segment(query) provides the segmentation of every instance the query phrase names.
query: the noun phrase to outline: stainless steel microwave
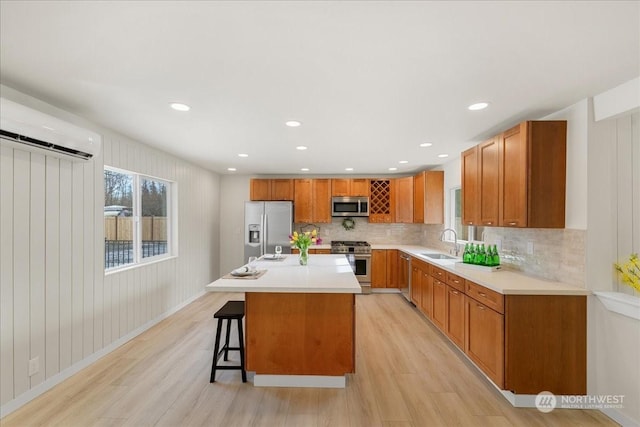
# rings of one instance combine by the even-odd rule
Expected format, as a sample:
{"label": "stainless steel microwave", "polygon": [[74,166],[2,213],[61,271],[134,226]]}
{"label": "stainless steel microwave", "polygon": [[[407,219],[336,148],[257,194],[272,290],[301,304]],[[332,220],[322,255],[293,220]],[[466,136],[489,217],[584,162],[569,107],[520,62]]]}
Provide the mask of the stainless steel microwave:
{"label": "stainless steel microwave", "polygon": [[355,216],[364,217],[369,216],[369,199],[366,197],[332,197],[332,217],[352,216],[357,217]]}

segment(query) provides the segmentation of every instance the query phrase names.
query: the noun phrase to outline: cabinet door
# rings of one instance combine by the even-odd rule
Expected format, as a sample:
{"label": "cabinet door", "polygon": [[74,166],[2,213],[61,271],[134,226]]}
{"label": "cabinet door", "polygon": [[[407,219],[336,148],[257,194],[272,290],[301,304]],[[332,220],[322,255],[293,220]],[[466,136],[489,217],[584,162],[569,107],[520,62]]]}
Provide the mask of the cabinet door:
{"label": "cabinet door", "polygon": [[466,321],[466,332],[465,353],[500,389],[504,389],[504,316],[469,297],[465,297]]}
{"label": "cabinet door", "polygon": [[349,196],[350,194],[351,180],[349,179],[337,178],[333,178],[331,184],[332,189],[330,195],[338,197]]}
{"label": "cabinet door", "polygon": [[250,201],[269,201],[271,196],[270,191],[270,179],[251,179],[250,184]]}
{"label": "cabinet door", "polygon": [[319,254],[331,254],[331,250],[329,249],[316,249],[316,253]]}
{"label": "cabinet door", "polygon": [[434,278],[432,284],[433,282],[433,296],[432,319],[434,323],[440,330],[445,331],[446,325],[446,319],[447,315],[446,310],[447,287],[446,284]]}
{"label": "cabinet door", "polygon": [[331,223],[331,179],[314,179],[312,182],[312,189],[313,193],[312,204],[313,219],[312,222],[321,223]]}
{"label": "cabinet door", "polygon": [[387,256],[386,260],[387,262],[387,288],[398,288],[398,275],[399,257],[398,250],[386,250]]}
{"label": "cabinet door", "polygon": [[413,177],[413,189],[414,193],[413,200],[414,205],[413,206],[413,223],[424,223],[425,205],[425,172],[421,172]]}
{"label": "cabinet door", "polygon": [[416,307],[420,308],[422,303],[422,288],[421,284],[422,280],[422,270],[416,266],[412,266],[411,285],[411,299],[413,303],[414,303]]}
{"label": "cabinet door", "polygon": [[526,123],[523,123],[503,133],[500,145],[500,196],[502,202],[499,214],[499,225],[507,227],[527,227],[527,156]]}
{"label": "cabinet door", "polygon": [[371,251],[371,288],[385,288],[387,285],[386,281],[387,277],[387,257],[386,250],[376,249]]}
{"label": "cabinet door", "polygon": [[427,270],[423,270],[421,283],[422,287],[422,310],[428,318],[432,318],[433,304],[433,276],[432,278]]}
{"label": "cabinet door", "polygon": [[369,197],[370,185],[370,180],[365,178],[357,178],[351,180],[350,196]]}
{"label": "cabinet door", "polygon": [[395,206],[392,200],[392,180],[387,179],[383,180],[370,180],[370,204],[369,209],[370,211],[369,222],[374,223],[389,223],[393,222],[393,215],[392,206]]}
{"label": "cabinet door", "polygon": [[447,307],[446,314],[446,334],[459,348],[464,350],[465,342],[465,298],[464,293],[452,287],[447,285],[447,292],[446,303]]}
{"label": "cabinet door", "polygon": [[499,217],[499,150],[500,135],[479,145],[478,148],[480,165],[479,166],[480,210],[480,221],[483,225],[490,226],[494,226],[498,225]]}
{"label": "cabinet door", "polygon": [[424,223],[429,224],[444,224],[444,171],[428,171],[423,174],[425,174],[425,182]]}
{"label": "cabinet door", "polygon": [[461,153],[461,168],[462,174],[461,178],[462,200],[462,222],[466,225],[478,225],[479,221],[479,194],[481,190],[478,184],[478,165],[479,161],[478,156],[478,145]]}
{"label": "cabinet door", "polygon": [[294,198],[294,186],[293,179],[271,179],[271,200],[276,201],[292,201]]}
{"label": "cabinet door", "polygon": [[413,177],[406,177],[404,178],[399,178],[395,179],[395,193],[396,191],[395,200],[395,223],[413,223]]}
{"label": "cabinet door", "polygon": [[294,222],[298,223],[307,222],[314,222],[313,218],[312,185],[313,184],[311,179],[294,179]]}

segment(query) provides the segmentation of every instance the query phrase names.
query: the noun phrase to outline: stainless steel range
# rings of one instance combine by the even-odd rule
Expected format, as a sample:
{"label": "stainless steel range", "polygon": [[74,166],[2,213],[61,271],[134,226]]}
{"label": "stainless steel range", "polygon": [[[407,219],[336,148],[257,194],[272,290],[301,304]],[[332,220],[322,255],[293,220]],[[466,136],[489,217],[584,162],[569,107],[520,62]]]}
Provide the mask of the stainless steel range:
{"label": "stainless steel range", "polygon": [[345,254],[347,257],[353,269],[354,273],[362,288],[363,293],[371,293],[371,246],[369,243],[362,241],[331,241],[331,254]]}

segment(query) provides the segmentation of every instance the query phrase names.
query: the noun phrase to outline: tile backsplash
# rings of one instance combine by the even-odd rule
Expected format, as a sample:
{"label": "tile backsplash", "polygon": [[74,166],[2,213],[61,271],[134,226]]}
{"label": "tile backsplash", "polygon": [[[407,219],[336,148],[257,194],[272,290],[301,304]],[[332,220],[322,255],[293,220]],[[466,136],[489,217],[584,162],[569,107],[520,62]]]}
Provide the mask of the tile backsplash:
{"label": "tile backsplash", "polygon": [[[501,260],[505,268],[544,279],[557,281],[585,288],[585,265],[586,231],[571,229],[523,229],[492,227],[486,227],[483,234],[485,243],[490,244],[501,242],[502,248],[500,252]],[[356,225],[353,230],[345,230],[342,226],[342,219],[334,218],[331,224],[294,224],[294,230],[307,230],[318,229],[325,244],[333,240],[363,240],[373,244],[397,244],[420,245],[448,252],[452,247],[452,243],[439,241],[444,225],[406,224],[387,224],[369,223],[366,218],[354,218]]]}

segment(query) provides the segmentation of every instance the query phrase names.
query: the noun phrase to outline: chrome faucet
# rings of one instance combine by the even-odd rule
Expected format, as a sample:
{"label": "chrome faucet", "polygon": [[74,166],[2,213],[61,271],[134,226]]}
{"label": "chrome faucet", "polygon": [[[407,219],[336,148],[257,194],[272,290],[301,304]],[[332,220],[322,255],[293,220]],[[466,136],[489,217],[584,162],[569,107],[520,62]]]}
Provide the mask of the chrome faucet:
{"label": "chrome faucet", "polygon": [[459,253],[457,238],[457,234],[455,230],[451,228],[445,228],[441,233],[440,237],[440,241],[444,241],[444,235],[447,231],[451,231],[454,235],[454,246],[453,253],[456,257],[460,254]]}

